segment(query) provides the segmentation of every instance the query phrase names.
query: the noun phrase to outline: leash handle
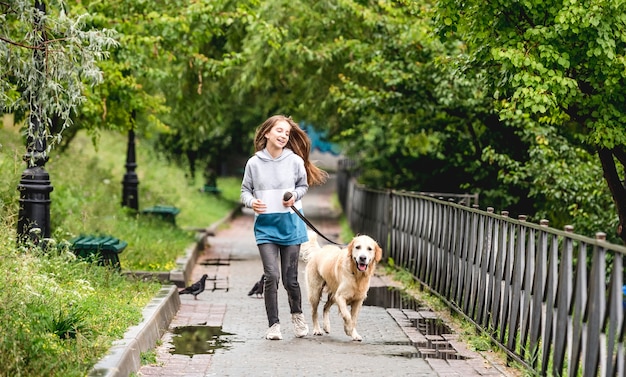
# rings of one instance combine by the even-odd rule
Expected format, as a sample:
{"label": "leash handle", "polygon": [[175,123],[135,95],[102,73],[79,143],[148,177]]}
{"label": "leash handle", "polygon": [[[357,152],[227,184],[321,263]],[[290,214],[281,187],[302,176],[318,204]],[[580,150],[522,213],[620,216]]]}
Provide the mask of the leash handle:
{"label": "leash handle", "polygon": [[[295,206],[291,206],[291,208],[310,228],[327,241],[335,245],[336,245],[342,246],[343,245],[336,242],[329,239],[318,230],[315,227]],[[291,192],[285,192],[283,196],[283,200],[286,201],[290,200],[293,195]]]}

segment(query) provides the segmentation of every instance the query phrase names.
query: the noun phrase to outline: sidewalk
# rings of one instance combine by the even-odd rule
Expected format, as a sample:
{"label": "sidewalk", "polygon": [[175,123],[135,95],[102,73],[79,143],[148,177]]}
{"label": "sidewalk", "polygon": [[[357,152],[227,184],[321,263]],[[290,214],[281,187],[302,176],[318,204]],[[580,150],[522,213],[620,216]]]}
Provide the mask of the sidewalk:
{"label": "sidewalk", "polygon": [[[281,284],[279,291],[280,318],[283,341],[271,341],[264,339],[267,323],[263,299],[246,295],[262,274],[262,267],[252,230],[253,213],[245,210],[223,229],[218,229],[215,235],[208,238],[209,246],[200,257],[193,270],[192,278],[195,282],[205,273],[209,275],[206,290],[195,299],[189,295],[180,296],[181,305],[156,350],[157,364],[141,366],[137,376],[185,376],[189,377],[218,376],[351,376],[498,376],[505,375],[479,355],[469,351],[452,337],[447,340],[465,360],[449,360],[415,357],[420,342],[430,341],[420,334],[412,321],[419,312],[364,305],[359,318],[358,329],[363,338],[363,342],[354,342],[344,334],[342,321],[335,307],[331,310],[331,333],[323,336],[308,335],[304,338],[294,338],[286,293]],[[336,185],[331,181],[324,186],[312,188],[304,199],[305,213],[320,231],[332,239],[338,238],[339,230],[337,215],[330,201]],[[207,340],[197,339],[199,331],[189,336],[183,344],[176,333],[186,326],[195,326],[195,330],[209,330],[216,335],[211,338],[212,349],[207,350]],[[309,326],[311,313],[304,283],[304,263],[300,263],[303,310]],[[180,353],[194,342],[204,345],[204,352],[191,351],[192,356]],[[386,284],[377,276],[372,282],[372,286]]]}

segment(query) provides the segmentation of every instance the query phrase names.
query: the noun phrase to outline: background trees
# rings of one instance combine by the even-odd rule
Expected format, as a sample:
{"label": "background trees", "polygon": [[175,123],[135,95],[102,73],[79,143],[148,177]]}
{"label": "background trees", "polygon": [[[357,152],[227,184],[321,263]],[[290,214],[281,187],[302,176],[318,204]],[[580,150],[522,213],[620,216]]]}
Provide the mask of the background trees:
{"label": "background trees", "polygon": [[[454,1],[443,0],[438,2],[439,11],[437,17],[442,37],[462,38],[467,44],[467,53],[454,64],[469,71],[485,73],[485,85],[494,100],[493,105],[504,126],[512,129],[528,145],[521,158],[513,156],[492,145],[486,151],[486,157],[502,166],[500,179],[527,187],[539,213],[558,222],[573,221],[581,225],[585,234],[599,229],[626,239],[621,229],[625,214],[623,178],[624,168],[624,88],[625,71],[624,66],[625,29],[624,4],[617,1],[570,2],[566,4],[554,1],[527,1],[514,3],[469,1],[462,4]],[[615,226],[611,195],[617,207],[619,226]]]}
{"label": "background trees", "polygon": [[[571,223],[583,235],[605,230],[611,237],[624,215],[623,160],[626,137],[623,127],[624,18],[618,1],[593,1],[583,5],[529,0],[517,3],[468,1],[354,1],[344,0],[300,1],[193,1],[148,2],[140,0],[106,2],[84,0],[67,2],[71,14],[90,13],[88,26],[117,31],[119,45],[108,60],[99,63],[105,83],[83,90],[89,101],[73,114],[80,127],[126,129],[137,126],[141,137],[154,139],[154,147],[189,167],[190,177],[202,173],[237,173],[251,149],[255,126],[272,113],[284,113],[314,126],[342,145],[345,154],[360,161],[363,182],[373,187],[438,192],[479,192],[482,205],[530,216],[533,221],[547,217],[556,228]],[[2,92],[6,99],[21,91],[3,81]]]}

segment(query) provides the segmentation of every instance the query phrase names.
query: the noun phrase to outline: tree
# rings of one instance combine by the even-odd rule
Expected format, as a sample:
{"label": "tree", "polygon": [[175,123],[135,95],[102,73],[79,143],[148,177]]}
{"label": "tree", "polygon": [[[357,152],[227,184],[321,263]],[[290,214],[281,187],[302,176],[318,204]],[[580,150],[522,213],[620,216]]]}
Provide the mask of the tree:
{"label": "tree", "polygon": [[[586,154],[596,154],[601,164],[603,175],[616,207],[619,220],[617,235],[624,241],[626,237],[623,226],[626,215],[626,193],[622,183],[626,161],[625,157],[626,135],[623,126],[625,120],[626,75],[624,54],[626,41],[622,36],[626,31],[625,4],[619,1],[566,2],[530,0],[512,3],[497,1],[493,2],[440,0],[437,20],[442,37],[460,38],[467,43],[467,55],[457,63],[469,70],[485,70],[487,79],[486,86],[493,97],[500,118],[528,142],[531,155],[542,155],[544,163],[576,166],[569,174],[575,174],[578,182],[599,181],[598,160],[592,161]],[[516,165],[544,182],[562,182],[559,177],[547,177],[555,170],[543,168],[530,158]],[[585,190],[578,190],[578,196],[596,196],[595,209],[604,212],[600,207],[603,188],[596,186],[585,186]],[[553,198],[558,199],[558,192],[563,186],[548,185],[540,188]],[[572,216],[582,203],[581,198],[572,198],[576,203],[567,203]],[[578,152],[567,154],[568,160],[561,159],[564,147]],[[563,180],[572,186],[572,180]]]}
{"label": "tree", "polygon": [[492,203],[497,200],[504,206],[513,203],[518,197],[511,198],[512,189],[496,185],[497,170],[480,160],[483,146],[495,143],[518,147],[523,143],[511,143],[507,133],[492,132],[499,124],[490,100],[481,89],[480,77],[461,76],[454,66],[444,64],[459,53],[462,45],[456,42],[442,43],[434,35],[429,4],[412,2],[296,1],[265,2],[257,11],[258,16],[250,22],[240,55],[240,73],[233,86],[242,93],[259,93],[267,108],[288,113],[328,131],[335,141],[343,145],[345,153],[359,160],[363,169],[362,182],[374,187],[426,191],[456,192],[460,190],[478,191]]}
{"label": "tree", "polygon": [[[47,8],[43,1],[14,0],[10,2],[0,2],[0,55],[2,59],[0,66],[0,112],[5,113],[15,113],[19,120],[27,114],[35,117],[42,124],[41,136],[46,140],[48,148],[45,152],[61,141],[63,132],[73,124],[71,115],[85,100],[84,90],[89,86],[102,82],[102,73],[96,63],[109,56],[108,50],[117,45],[113,30],[84,28],[89,18],[88,14],[70,15],[66,3],[60,0],[47,1]],[[35,106],[39,111],[32,111]],[[40,62],[36,56],[42,57]]]}
{"label": "tree", "polygon": [[98,83],[101,79],[101,73],[95,62],[107,56],[106,49],[115,45],[112,32],[105,30],[84,30],[84,15],[71,19],[63,2],[51,1],[52,6],[48,9],[43,1],[35,0],[34,4],[22,0],[9,3],[1,3],[0,50],[2,57],[0,72],[0,109],[2,113],[14,112],[21,116],[27,116],[25,160],[27,164],[18,187],[20,194],[20,210],[18,222],[18,240],[24,241],[28,238],[37,243],[43,238],[50,238],[50,222],[49,193],[53,190],[44,167],[51,147],[61,141],[63,131],[72,124],[72,113],[85,98],[82,91],[86,83]]}
{"label": "tree", "polygon": [[215,186],[213,179],[222,169],[231,152],[241,152],[240,129],[243,114],[250,105],[240,103],[231,92],[231,84],[226,72],[237,61],[232,52],[239,47],[242,29],[245,22],[246,2],[212,1],[200,1],[185,7],[173,7],[167,12],[168,16],[153,25],[155,33],[161,36],[161,46],[173,56],[169,63],[170,79],[162,82],[161,88],[171,112],[163,118],[169,130],[159,137],[159,149],[172,159],[188,165],[191,178],[195,178],[197,169],[205,174],[206,185]]}
{"label": "tree", "polygon": [[[366,164],[380,164],[374,169],[382,173],[390,170],[382,164],[403,157],[408,159],[431,152],[438,139],[434,132],[421,132],[424,116],[432,116],[432,86],[423,85],[424,79],[433,68],[428,62],[440,47],[428,35],[424,22],[416,16],[421,10],[410,4],[384,2],[322,1],[318,2],[298,1],[275,1],[266,3],[257,10],[258,15],[250,24],[243,51],[241,73],[234,86],[243,93],[261,92],[267,109],[288,113],[328,131],[353,152]],[[392,175],[386,175],[375,183],[388,187],[397,184]]]}
{"label": "tree", "polygon": [[160,41],[161,37],[153,32],[153,23],[160,20],[160,11],[165,5],[137,0],[109,2],[82,0],[71,1],[73,13],[89,13],[89,25],[94,28],[114,30],[118,44],[111,52],[109,58],[99,63],[99,67],[103,73],[103,81],[100,85],[88,88],[85,93],[88,100],[75,114],[79,124],[74,130],[85,129],[96,136],[99,129],[117,130],[123,132],[133,129],[141,132],[146,135],[162,132],[167,128],[160,119],[168,110],[164,103],[164,97],[160,89],[161,82],[169,77],[168,61],[172,57],[162,47]]}
{"label": "tree", "polygon": [[135,129],[143,136],[155,140],[155,146],[169,158],[188,165],[193,177],[198,163],[210,164],[214,171],[224,158],[223,152],[244,145],[238,136],[248,134],[240,130],[245,119],[240,109],[253,109],[251,105],[236,99],[230,92],[230,82],[224,71],[237,62],[235,57],[230,57],[231,43],[237,46],[246,17],[245,4],[226,1],[189,1],[148,2],[141,0],[109,2],[82,0],[71,2],[73,12],[89,12],[91,27],[115,29],[120,44],[111,54],[111,58],[100,63],[104,78],[103,83],[86,92],[88,99],[75,115],[80,128],[89,130],[97,139],[98,129],[111,129],[123,131]]}

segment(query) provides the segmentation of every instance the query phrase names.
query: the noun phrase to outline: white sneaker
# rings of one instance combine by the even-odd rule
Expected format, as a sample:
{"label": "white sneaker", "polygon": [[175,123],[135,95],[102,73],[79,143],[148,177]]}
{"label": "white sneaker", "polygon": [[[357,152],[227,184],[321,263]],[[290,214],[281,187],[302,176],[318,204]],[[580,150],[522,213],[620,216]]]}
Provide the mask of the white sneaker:
{"label": "white sneaker", "polygon": [[308,326],[305,321],[303,313],[295,313],[293,314],[292,315],[292,321],[294,326],[294,330],[295,336],[299,338],[303,337],[307,335],[309,331]]}
{"label": "white sneaker", "polygon": [[276,323],[273,325],[267,330],[266,335],[266,339],[273,340],[282,340],[282,335],[280,329],[280,323]]}

